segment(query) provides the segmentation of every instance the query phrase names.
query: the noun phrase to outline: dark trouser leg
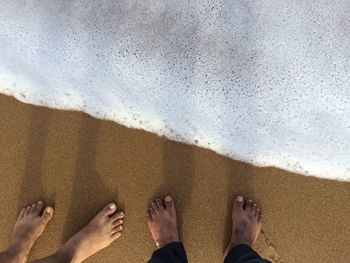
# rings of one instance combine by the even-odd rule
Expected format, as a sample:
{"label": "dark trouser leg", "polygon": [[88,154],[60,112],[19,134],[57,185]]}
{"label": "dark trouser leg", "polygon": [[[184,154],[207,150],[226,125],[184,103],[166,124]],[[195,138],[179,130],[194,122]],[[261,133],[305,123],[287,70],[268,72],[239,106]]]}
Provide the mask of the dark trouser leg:
{"label": "dark trouser leg", "polygon": [[224,263],[272,263],[269,261],[261,258],[259,254],[256,253],[253,249],[246,245],[238,245],[231,249],[229,253],[226,257],[224,261]]}
{"label": "dark trouser leg", "polygon": [[183,244],[180,242],[172,242],[164,247],[154,251],[150,260],[148,263],[188,263],[187,258],[185,250]]}

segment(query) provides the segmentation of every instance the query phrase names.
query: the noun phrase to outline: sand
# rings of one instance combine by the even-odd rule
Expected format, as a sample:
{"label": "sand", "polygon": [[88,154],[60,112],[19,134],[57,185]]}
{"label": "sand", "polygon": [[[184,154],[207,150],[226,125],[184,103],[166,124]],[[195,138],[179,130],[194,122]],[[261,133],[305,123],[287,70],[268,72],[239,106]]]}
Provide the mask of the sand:
{"label": "sand", "polygon": [[0,179],[0,249],[6,248],[17,213],[21,207],[43,198],[46,203],[54,206],[56,211],[54,218],[33,249],[32,258],[43,257],[56,250],[61,244],[82,227],[109,201],[115,200],[126,213],[125,231],[121,239],[91,258],[86,262],[146,262],[155,247],[147,228],[145,215],[148,203],[152,198],[170,193],[174,196],[178,208],[180,232],[188,252],[189,262],[222,262],[222,253],[230,234],[230,207],[233,196],[240,194],[254,199],[261,206],[265,216],[263,231],[255,247],[258,251],[275,262],[301,263],[306,262],[348,262],[350,255],[350,183],[303,176],[274,168],[259,168],[218,155],[212,151],[172,141],[144,131],[126,128],[113,122],[95,119],[81,112],[53,110],[21,103],[10,97],[0,95]]}

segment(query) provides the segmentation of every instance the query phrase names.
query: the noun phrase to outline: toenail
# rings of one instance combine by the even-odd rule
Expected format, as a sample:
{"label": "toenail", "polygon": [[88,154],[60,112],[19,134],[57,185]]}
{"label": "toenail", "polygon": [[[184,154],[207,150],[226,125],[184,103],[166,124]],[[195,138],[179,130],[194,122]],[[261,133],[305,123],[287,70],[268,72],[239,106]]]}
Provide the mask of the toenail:
{"label": "toenail", "polygon": [[166,196],[165,201],[170,202],[172,201],[172,198],[170,196]]}
{"label": "toenail", "polygon": [[124,216],[124,212],[120,212],[120,216]]}
{"label": "toenail", "polygon": [[243,197],[241,196],[239,196],[235,199],[239,202],[242,202],[243,201]]}
{"label": "toenail", "polygon": [[44,203],[42,201],[38,201],[38,205],[42,205]]}
{"label": "toenail", "polygon": [[114,204],[110,204],[109,206],[109,210],[110,209],[112,210],[116,208],[116,205]]}
{"label": "toenail", "polygon": [[52,211],[53,210],[49,207],[47,208],[46,209],[46,213],[50,214]]}

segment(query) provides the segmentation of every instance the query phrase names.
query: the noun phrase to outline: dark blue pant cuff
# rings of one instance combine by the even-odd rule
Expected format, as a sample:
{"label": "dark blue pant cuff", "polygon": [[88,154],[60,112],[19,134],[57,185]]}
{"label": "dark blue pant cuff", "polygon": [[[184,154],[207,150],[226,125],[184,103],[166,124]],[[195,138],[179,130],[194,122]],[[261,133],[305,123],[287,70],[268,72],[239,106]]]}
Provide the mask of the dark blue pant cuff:
{"label": "dark blue pant cuff", "polygon": [[153,252],[151,260],[150,259],[149,263],[159,263],[188,263],[187,258],[185,250],[182,242],[172,242],[161,248]]}
{"label": "dark blue pant cuff", "polygon": [[262,262],[269,262],[269,261],[262,259],[258,253],[257,253],[250,247],[248,245],[242,244],[243,245],[239,245],[232,248],[226,257],[224,261],[224,263],[239,263],[250,262],[255,263]]}

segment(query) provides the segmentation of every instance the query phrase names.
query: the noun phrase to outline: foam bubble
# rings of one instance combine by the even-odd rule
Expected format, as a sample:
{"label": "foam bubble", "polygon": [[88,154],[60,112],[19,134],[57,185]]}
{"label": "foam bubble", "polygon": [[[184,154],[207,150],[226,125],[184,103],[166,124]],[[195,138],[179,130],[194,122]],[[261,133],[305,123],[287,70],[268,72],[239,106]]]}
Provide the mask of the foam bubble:
{"label": "foam bubble", "polygon": [[227,156],[262,166],[276,166],[303,174],[342,180],[350,180],[350,30],[350,11],[347,0],[297,1],[212,1],[208,0],[180,1],[137,1],[52,1],[32,2],[15,0],[2,2],[0,13],[0,92],[14,96],[24,102],[56,108],[81,110],[100,118],[109,119],[133,128],[141,128],[177,140],[209,148]]}

